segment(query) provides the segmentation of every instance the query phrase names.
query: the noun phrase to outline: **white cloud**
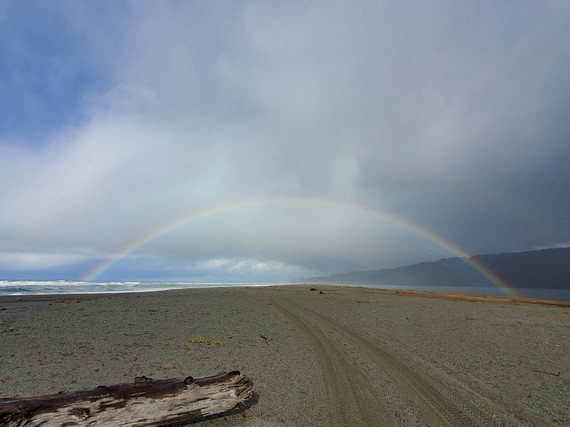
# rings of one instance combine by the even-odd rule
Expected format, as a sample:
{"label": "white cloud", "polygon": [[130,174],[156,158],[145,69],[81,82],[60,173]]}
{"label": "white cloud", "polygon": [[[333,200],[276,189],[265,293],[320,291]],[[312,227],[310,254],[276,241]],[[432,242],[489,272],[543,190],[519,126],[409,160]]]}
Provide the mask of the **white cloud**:
{"label": "white cloud", "polygon": [[198,268],[209,270],[214,270],[225,269],[230,268],[235,265],[236,261],[228,259],[211,259],[205,261],[199,262],[197,265]]}
{"label": "white cloud", "polygon": [[531,249],[537,250],[550,249],[559,249],[570,248],[570,242],[559,242],[557,243],[553,243],[549,245],[543,246],[536,246]]}
{"label": "white cloud", "polygon": [[8,252],[0,251],[0,269],[7,271],[30,271],[65,266],[73,265],[90,259],[90,257],[75,253],[58,253],[30,252],[22,251]]}
{"label": "white cloud", "polygon": [[190,271],[208,270],[220,275],[249,281],[272,280],[279,280],[284,281],[297,279],[315,274],[315,270],[274,260],[268,260],[264,261],[257,259],[233,259],[211,259],[200,262],[196,265],[190,268]]}

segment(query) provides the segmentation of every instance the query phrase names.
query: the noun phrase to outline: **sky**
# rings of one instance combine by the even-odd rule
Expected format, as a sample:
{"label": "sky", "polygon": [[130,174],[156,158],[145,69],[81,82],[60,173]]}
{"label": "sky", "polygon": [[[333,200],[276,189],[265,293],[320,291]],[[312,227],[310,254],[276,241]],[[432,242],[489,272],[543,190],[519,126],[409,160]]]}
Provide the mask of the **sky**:
{"label": "sky", "polygon": [[322,1],[65,1],[25,2],[0,0],[0,279],[133,280],[169,280],[247,282],[290,281],[316,275],[399,266],[450,257],[570,246],[570,3],[566,1]]}

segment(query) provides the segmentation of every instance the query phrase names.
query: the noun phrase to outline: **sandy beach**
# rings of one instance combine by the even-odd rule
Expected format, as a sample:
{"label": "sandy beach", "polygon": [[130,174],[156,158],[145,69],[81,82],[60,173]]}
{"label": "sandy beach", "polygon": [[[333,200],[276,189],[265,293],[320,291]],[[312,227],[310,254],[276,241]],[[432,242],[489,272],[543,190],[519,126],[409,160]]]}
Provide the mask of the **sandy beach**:
{"label": "sandy beach", "polygon": [[[503,426],[570,426],[570,303],[553,305],[496,298],[467,297],[457,298],[447,295],[316,285],[210,289],[134,294],[0,297],[0,398],[40,395],[127,382],[140,375],[155,378],[203,376],[236,369],[254,380],[255,397],[246,407],[234,414],[200,423],[205,426],[442,426],[492,425]],[[207,337],[224,345],[187,342],[196,337]]]}

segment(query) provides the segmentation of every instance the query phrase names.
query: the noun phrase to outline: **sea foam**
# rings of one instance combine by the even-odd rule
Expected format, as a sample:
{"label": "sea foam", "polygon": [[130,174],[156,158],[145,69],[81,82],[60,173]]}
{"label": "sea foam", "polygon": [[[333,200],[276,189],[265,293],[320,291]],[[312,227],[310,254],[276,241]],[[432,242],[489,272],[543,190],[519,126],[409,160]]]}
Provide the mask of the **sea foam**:
{"label": "sea foam", "polygon": [[224,287],[231,286],[266,286],[270,284],[228,283],[210,283],[188,282],[150,282],[128,281],[90,282],[56,280],[58,281],[18,281],[2,280],[0,283],[0,295],[34,295],[67,294],[90,294],[113,293],[150,292],[179,289]]}

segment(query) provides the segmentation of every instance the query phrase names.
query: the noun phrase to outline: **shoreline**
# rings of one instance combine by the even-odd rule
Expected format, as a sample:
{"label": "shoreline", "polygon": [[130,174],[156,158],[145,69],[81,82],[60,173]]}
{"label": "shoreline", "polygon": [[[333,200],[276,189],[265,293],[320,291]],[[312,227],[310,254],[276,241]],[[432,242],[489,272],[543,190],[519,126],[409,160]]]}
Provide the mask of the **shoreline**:
{"label": "shoreline", "polygon": [[6,295],[0,294],[0,303],[17,301],[22,302],[40,301],[46,299],[93,297],[115,295],[137,295],[179,292],[198,290],[231,289],[281,288],[319,288],[332,290],[337,289],[356,289],[375,292],[382,294],[392,294],[461,300],[467,300],[494,303],[492,302],[504,303],[533,304],[551,306],[570,307],[570,301],[513,296],[493,295],[471,293],[448,292],[440,290],[421,290],[398,288],[384,288],[345,284],[293,283],[291,284],[255,284],[251,285],[247,284],[207,287],[164,289],[140,291],[96,292],[74,293],[48,293],[28,294]]}
{"label": "shoreline", "polygon": [[[568,304],[515,298],[313,284],[280,286],[191,289],[141,293],[10,296],[0,297],[0,398],[40,395],[122,383],[143,375],[154,379],[211,375],[223,371],[238,370],[253,380],[256,400],[242,412],[200,423],[205,426],[344,425],[348,422],[387,426],[467,425],[569,425],[566,391],[570,383],[570,312]],[[192,344],[194,337],[207,337],[224,345]]]}

